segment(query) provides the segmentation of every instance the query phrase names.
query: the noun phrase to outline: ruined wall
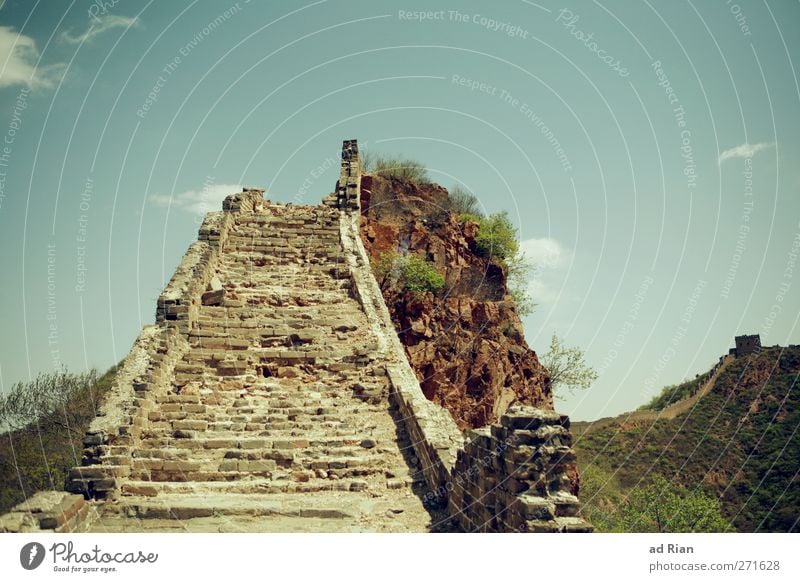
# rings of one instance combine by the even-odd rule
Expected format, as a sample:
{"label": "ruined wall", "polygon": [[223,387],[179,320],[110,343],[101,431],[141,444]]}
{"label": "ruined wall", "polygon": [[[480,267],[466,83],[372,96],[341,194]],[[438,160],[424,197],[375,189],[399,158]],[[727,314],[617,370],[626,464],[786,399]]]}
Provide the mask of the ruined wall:
{"label": "ruined wall", "polygon": [[[501,415],[499,424],[467,433],[466,439],[449,411],[426,397],[372,271],[360,230],[361,180],[357,143],[344,142],[342,172],[335,192],[324,204],[339,209],[339,238],[351,281],[350,287],[377,339],[376,353],[384,364],[391,397],[399,409],[398,420],[406,430],[430,492],[424,501],[448,508],[450,514],[464,531],[591,531],[591,527],[578,517],[578,501],[569,492],[569,472],[575,469],[567,418],[548,410],[516,406]],[[247,189],[224,200],[223,211],[208,214],[200,230],[198,241],[192,244],[158,301],[155,325],[145,327],[121,366],[114,385],[86,435],[83,463],[71,471],[68,490],[81,495],[39,493],[0,519],[0,531],[24,531],[47,529],[54,531],[81,531],[95,510],[81,499],[111,500],[118,496],[121,481],[132,475],[141,441],[148,438],[146,427],[151,415],[159,416],[156,403],[170,400],[179,374],[176,364],[190,348],[190,332],[198,328],[201,305],[216,305],[225,291],[214,279],[233,220],[232,213],[251,213],[263,208],[263,191]],[[496,323],[488,318],[483,324],[489,329]],[[516,388],[514,376],[508,376],[512,388]],[[542,403],[549,408],[550,399],[542,397]],[[228,304],[237,302],[225,297]]]}
{"label": "ruined wall", "polygon": [[174,328],[184,335],[188,333],[197,317],[203,294],[207,290],[219,262],[220,251],[226,241],[232,221],[231,213],[240,212],[250,213],[255,212],[263,200],[263,190],[246,188],[243,192],[230,195],[224,200],[222,212],[212,212],[207,214],[199,230],[198,240],[191,244],[173,276],[159,297],[157,304],[156,321],[161,326],[169,329]]}
{"label": "ruined wall", "polygon": [[[467,532],[590,532],[593,528],[579,516],[580,507],[577,497],[571,494],[571,483],[569,475],[575,471],[576,456],[571,448],[572,440],[569,431],[569,419],[564,415],[531,407],[515,406],[500,418],[500,423],[490,427],[468,431],[468,443],[459,453],[451,478],[446,486],[450,513]],[[433,491],[441,496],[443,491]]]}

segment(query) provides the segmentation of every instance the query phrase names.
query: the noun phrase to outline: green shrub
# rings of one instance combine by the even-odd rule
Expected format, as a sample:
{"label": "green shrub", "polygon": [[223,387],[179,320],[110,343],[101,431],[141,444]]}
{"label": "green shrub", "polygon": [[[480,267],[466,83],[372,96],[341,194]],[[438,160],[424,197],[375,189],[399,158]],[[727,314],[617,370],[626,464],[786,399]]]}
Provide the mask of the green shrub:
{"label": "green shrub", "polygon": [[506,273],[509,291],[515,303],[518,314],[522,317],[528,316],[534,312],[537,305],[529,294],[528,283],[533,267],[528,261],[520,250],[517,232],[505,212],[484,216],[479,213],[475,213],[473,208],[473,212],[462,212],[459,217],[462,222],[478,222],[479,228],[476,238],[476,249],[480,255],[490,259],[497,259],[504,268]]}
{"label": "green shrub", "polygon": [[430,184],[430,179],[426,167],[421,163],[417,161],[393,156],[388,156],[376,155],[372,160],[372,154],[367,154],[367,162],[370,172],[389,178],[394,178],[419,184]]}
{"label": "green shrub", "polygon": [[429,292],[435,294],[441,291],[445,283],[444,277],[437,271],[433,263],[410,254],[401,256],[394,253],[384,253],[375,264],[374,272],[384,290],[389,284],[401,292],[408,292],[419,298]]}

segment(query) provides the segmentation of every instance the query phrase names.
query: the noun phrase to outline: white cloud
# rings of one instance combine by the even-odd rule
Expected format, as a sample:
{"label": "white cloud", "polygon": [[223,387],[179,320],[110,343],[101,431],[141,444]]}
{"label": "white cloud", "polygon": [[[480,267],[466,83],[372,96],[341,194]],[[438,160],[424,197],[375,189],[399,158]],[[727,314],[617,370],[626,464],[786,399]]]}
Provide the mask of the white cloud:
{"label": "white cloud", "polygon": [[532,238],[520,241],[520,250],[532,268],[527,285],[527,291],[534,302],[540,305],[548,304],[556,302],[561,294],[566,273],[565,267],[569,264],[572,252],[564,248],[555,238]]}
{"label": "white cloud", "polygon": [[773,146],[775,144],[765,143],[750,144],[745,143],[722,152],[719,157],[719,164],[728,159],[737,158],[751,158],[760,151],[767,149]]}
{"label": "white cloud", "polygon": [[65,65],[61,63],[46,65],[37,64],[40,57],[40,53],[33,38],[19,33],[9,26],[0,26],[0,72],[0,88],[18,85],[26,85],[32,89],[53,87],[61,77],[65,69]]}
{"label": "white cloud", "polygon": [[107,31],[117,28],[129,28],[137,26],[140,23],[136,17],[128,17],[116,15],[105,15],[99,17],[93,18],[89,27],[85,32],[75,35],[68,31],[61,33],[61,40],[70,44],[78,44],[86,42]]}
{"label": "white cloud", "polygon": [[553,268],[560,265],[566,253],[558,241],[552,238],[532,238],[520,241],[520,249],[526,259],[532,264],[534,268],[540,269]]}
{"label": "white cloud", "polygon": [[242,191],[242,185],[222,184],[206,185],[202,190],[191,190],[180,193],[173,196],[157,194],[150,196],[150,201],[159,206],[177,208],[196,215],[202,216],[209,212],[222,210],[222,202],[226,196]]}

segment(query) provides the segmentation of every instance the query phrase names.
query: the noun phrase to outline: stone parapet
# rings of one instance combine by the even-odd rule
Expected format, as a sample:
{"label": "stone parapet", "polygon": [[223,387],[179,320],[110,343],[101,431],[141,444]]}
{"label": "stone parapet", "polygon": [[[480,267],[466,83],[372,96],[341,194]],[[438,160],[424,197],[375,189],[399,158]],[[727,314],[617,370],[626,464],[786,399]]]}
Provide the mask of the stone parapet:
{"label": "stone parapet", "polygon": [[591,532],[592,526],[579,517],[580,508],[578,499],[570,493],[571,486],[568,474],[575,467],[576,457],[573,451],[568,418],[555,412],[524,406],[513,406],[501,419],[500,423],[487,428],[469,431],[467,444],[459,453],[448,487],[448,505],[451,515],[465,531],[480,532]]}
{"label": "stone parapet", "polygon": [[359,214],[355,212],[341,212],[341,237],[346,259],[349,263],[354,292],[366,315],[372,329],[378,339],[378,347],[390,362],[386,367],[391,386],[392,396],[399,409],[401,417],[407,429],[416,454],[420,461],[427,485],[435,491],[444,487],[455,464],[457,452],[463,443],[463,436],[449,412],[425,398],[415,374],[409,363],[395,330],[377,282],[371,271],[368,258],[359,234]]}
{"label": "stone parapet", "polygon": [[84,451],[81,465],[70,470],[67,491],[81,494],[87,498],[105,499],[115,497],[119,489],[120,479],[129,475],[133,455],[139,443],[143,426],[158,397],[170,390],[172,373],[176,362],[189,346],[186,340],[174,330],[151,325],[143,329],[125,360],[117,371],[113,385],[84,436]]}

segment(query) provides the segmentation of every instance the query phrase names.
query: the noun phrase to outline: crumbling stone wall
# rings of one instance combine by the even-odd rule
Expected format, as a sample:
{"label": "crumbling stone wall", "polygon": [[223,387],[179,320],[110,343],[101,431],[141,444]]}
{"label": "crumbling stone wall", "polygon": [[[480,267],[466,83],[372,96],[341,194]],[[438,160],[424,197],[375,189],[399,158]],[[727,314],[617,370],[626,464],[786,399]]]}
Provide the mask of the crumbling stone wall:
{"label": "crumbling stone wall", "polygon": [[[357,143],[353,140],[344,143],[342,169],[336,192],[325,200],[325,205],[339,209],[339,237],[352,283],[350,287],[375,334],[398,415],[407,432],[430,492],[426,501],[447,507],[454,520],[466,531],[590,531],[592,527],[578,517],[578,500],[569,493],[568,472],[575,467],[567,417],[531,407],[512,407],[491,427],[462,434],[449,412],[425,397],[400,341],[372,270],[359,231],[360,186],[361,180]],[[226,292],[214,279],[233,220],[232,213],[251,213],[263,208],[263,190],[246,189],[225,199],[222,212],[209,213],[201,226],[198,241],[192,244],[158,301],[155,325],[145,327],[119,370],[113,387],[85,436],[83,464],[71,470],[68,490],[81,495],[39,493],[0,519],[0,531],[80,531],[93,513],[83,499],[109,500],[118,496],[121,480],[131,475],[145,426],[158,404],[173,391],[177,363],[189,349],[189,333],[197,327],[200,306],[219,299]]]}
{"label": "crumbling stone wall", "polygon": [[572,441],[567,417],[554,412],[525,406],[514,406],[492,427],[468,431],[468,443],[458,454],[458,458],[445,492],[433,491],[439,495],[446,493],[450,512],[466,532],[591,532],[592,526],[579,517],[580,506],[577,498],[570,493],[571,485],[569,473],[575,470],[576,456],[571,447]]}
{"label": "crumbling stone wall", "polygon": [[457,453],[463,443],[463,437],[449,412],[425,398],[415,374],[409,363],[394,327],[377,282],[371,271],[368,258],[359,234],[358,212],[342,215],[341,222],[341,233],[343,245],[350,265],[353,278],[353,288],[379,340],[379,350],[386,352],[391,363],[386,367],[392,390],[392,396],[399,408],[401,417],[406,426],[429,487],[435,490],[445,486],[454,467]]}

